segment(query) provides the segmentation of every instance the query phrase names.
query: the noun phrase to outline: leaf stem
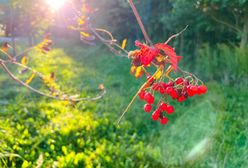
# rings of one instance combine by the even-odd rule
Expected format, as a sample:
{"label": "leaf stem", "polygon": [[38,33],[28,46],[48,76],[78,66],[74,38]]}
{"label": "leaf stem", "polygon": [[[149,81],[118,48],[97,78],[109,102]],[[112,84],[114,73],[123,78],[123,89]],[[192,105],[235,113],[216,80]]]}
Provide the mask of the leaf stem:
{"label": "leaf stem", "polygon": [[[117,125],[119,125],[124,116],[130,108],[133,103],[138,96],[141,90],[142,91],[147,85],[148,82],[149,84],[149,80],[147,81],[143,84],[135,95],[130,102],[126,108],[123,112],[119,119],[118,118]],[[152,77],[156,77],[155,76],[157,73],[158,72],[162,69],[160,68],[163,68],[163,66],[161,67],[159,67],[156,72],[152,75]]]}

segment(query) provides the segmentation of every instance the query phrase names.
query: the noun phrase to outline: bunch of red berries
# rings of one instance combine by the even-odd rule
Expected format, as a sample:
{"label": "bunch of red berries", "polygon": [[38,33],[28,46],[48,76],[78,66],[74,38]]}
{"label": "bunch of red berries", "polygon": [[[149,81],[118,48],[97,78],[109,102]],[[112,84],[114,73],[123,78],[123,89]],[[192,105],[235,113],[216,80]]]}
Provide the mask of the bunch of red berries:
{"label": "bunch of red berries", "polygon": [[163,124],[167,124],[168,120],[166,116],[167,113],[169,115],[174,113],[174,107],[168,103],[169,97],[173,100],[180,102],[187,100],[187,98],[192,97],[196,95],[201,95],[206,93],[207,92],[207,88],[204,84],[200,85],[194,85],[193,79],[190,83],[187,78],[178,78],[174,81],[170,81],[166,83],[164,82],[155,82],[154,78],[150,77],[147,82],[151,85],[150,86],[143,89],[139,92],[139,98],[147,103],[147,104],[144,105],[144,111],[148,113],[152,111],[154,102],[155,102],[155,97],[156,91],[160,96],[161,98],[158,103],[155,110],[152,115],[152,120],[156,121],[160,119],[160,123]]}

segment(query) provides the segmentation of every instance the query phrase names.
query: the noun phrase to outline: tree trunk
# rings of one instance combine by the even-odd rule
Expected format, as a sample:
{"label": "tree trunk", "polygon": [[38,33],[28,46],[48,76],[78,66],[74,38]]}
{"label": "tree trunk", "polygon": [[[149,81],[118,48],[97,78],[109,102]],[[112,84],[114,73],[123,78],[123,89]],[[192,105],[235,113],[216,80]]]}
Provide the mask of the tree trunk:
{"label": "tree trunk", "polygon": [[247,47],[248,41],[248,14],[247,12],[244,18],[244,23],[245,21],[242,34],[241,38],[240,47],[241,48],[243,48]]}

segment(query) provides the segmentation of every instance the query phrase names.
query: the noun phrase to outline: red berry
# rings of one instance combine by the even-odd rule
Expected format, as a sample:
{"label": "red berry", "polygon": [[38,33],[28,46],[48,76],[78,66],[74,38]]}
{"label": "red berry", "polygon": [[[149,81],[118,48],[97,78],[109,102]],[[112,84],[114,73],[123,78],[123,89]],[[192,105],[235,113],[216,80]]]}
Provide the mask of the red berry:
{"label": "red berry", "polygon": [[160,110],[162,111],[166,111],[167,107],[167,104],[165,103],[161,103],[159,107]]}
{"label": "red berry", "polygon": [[169,95],[171,95],[173,91],[173,87],[170,86],[166,88],[166,93]]}
{"label": "red berry", "polygon": [[160,87],[159,83],[154,83],[152,86],[152,90],[158,91]]}
{"label": "red berry", "polygon": [[166,93],[172,97],[173,99],[177,99],[178,95],[178,92],[172,87],[167,87],[166,89]]}
{"label": "red berry", "polygon": [[149,92],[147,92],[146,94],[145,92],[144,99],[147,103],[152,104],[154,103],[154,96]]}
{"label": "red berry", "polygon": [[201,85],[199,86],[198,87],[198,94],[205,94],[207,91],[207,87],[205,85]]}
{"label": "red berry", "polygon": [[161,118],[160,122],[163,126],[164,125],[168,123],[168,118],[167,117],[162,117],[164,118]]}
{"label": "red berry", "polygon": [[167,83],[167,86],[174,86],[174,82],[171,81]]}
{"label": "red berry", "polygon": [[159,119],[160,115],[160,113],[161,111],[157,109],[157,110],[154,111],[152,115],[152,120],[157,121]]}
{"label": "red berry", "polygon": [[193,85],[188,85],[186,88],[187,93],[189,97],[190,97],[194,96],[194,92],[191,90],[191,86]]}
{"label": "red berry", "polygon": [[182,102],[186,100],[186,97],[183,95],[178,98],[178,102]]}
{"label": "red berry", "polygon": [[196,94],[197,94],[198,90],[197,86],[192,85],[190,88],[193,93]]}
{"label": "red berry", "polygon": [[173,88],[173,90],[171,94],[171,96],[173,99],[177,99],[179,95],[178,94],[177,90]]}
{"label": "red berry", "polygon": [[169,115],[170,114],[174,113],[174,107],[170,105],[167,105],[167,107],[166,111]]}
{"label": "red berry", "polygon": [[182,84],[183,84],[184,80],[184,79],[180,77],[175,80],[175,81],[177,85]]}
{"label": "red berry", "polygon": [[164,94],[165,92],[165,91],[164,87],[160,86],[159,90],[160,94]]}
{"label": "red berry", "polygon": [[146,93],[144,90],[141,90],[139,93],[139,98],[142,100],[144,100],[144,97]]}
{"label": "red berry", "polygon": [[161,85],[164,90],[166,90],[166,89],[168,86],[166,83],[162,82],[161,81]]}
{"label": "red berry", "polygon": [[152,105],[150,104],[145,104],[144,107],[144,111],[149,113],[149,111],[150,113],[152,109]]}
{"label": "red berry", "polygon": [[184,83],[184,85],[189,85],[190,84],[188,80],[185,80]]}

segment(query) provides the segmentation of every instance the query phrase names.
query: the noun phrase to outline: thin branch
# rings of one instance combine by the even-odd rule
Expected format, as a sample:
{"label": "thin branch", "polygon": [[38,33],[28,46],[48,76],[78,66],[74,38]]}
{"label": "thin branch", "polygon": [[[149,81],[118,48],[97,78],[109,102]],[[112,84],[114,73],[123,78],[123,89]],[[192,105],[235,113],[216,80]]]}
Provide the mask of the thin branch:
{"label": "thin branch", "polygon": [[35,46],[25,49],[24,51],[16,55],[14,58],[15,59],[18,57],[22,56],[26,53],[32,50],[33,50],[36,45]]}
{"label": "thin branch", "polygon": [[[118,55],[125,57],[127,57],[128,53],[128,51],[124,49],[117,44],[115,40],[107,40],[102,37],[99,33],[97,33],[96,29],[95,29],[91,27],[89,27],[89,28],[94,35],[109,48],[110,48],[111,51]],[[125,53],[125,55],[123,55],[119,52],[121,51]],[[113,46],[117,47],[119,50],[119,51],[113,47]],[[104,32],[108,32],[106,29]],[[113,38],[115,37],[111,38],[111,39],[115,39]],[[110,32],[109,33],[112,35]]]}
{"label": "thin branch", "polygon": [[115,41],[114,37],[113,37],[112,33],[111,33],[108,31],[104,29],[96,28],[95,29],[96,31],[103,32],[109,35],[109,36],[111,40],[111,41]]}
{"label": "thin branch", "polygon": [[220,19],[219,19],[211,14],[209,14],[211,18],[217,22],[226,26],[230,28],[236,32],[240,33],[243,31],[238,28]]}
{"label": "thin branch", "polygon": [[171,36],[165,43],[166,44],[168,44],[172,39],[176,38],[181,35],[185,30],[186,32],[187,27],[188,29],[188,24],[182,31],[178,33]]}
{"label": "thin branch", "polygon": [[146,31],[142,21],[138,12],[132,0],[128,0],[128,2],[129,2],[135,16],[141,29],[144,36],[147,44],[152,46],[153,45]]}
{"label": "thin branch", "polygon": [[[8,76],[18,83],[30,90],[34,92],[43,96],[59,100],[66,101],[76,102],[85,101],[95,101],[100,99],[106,94],[106,90],[104,89],[102,92],[102,93],[95,97],[78,98],[73,98],[66,94],[62,93],[62,97],[54,96],[51,95],[40,91],[34,88],[17,78],[8,68],[5,64],[6,61],[0,59],[0,64],[5,72],[9,75]],[[36,74],[38,74],[40,77],[45,76],[40,73],[36,72],[30,68],[23,65],[17,62],[12,61],[14,62],[11,63],[24,67],[25,67],[29,70]],[[7,62],[10,63],[12,62]]]}

